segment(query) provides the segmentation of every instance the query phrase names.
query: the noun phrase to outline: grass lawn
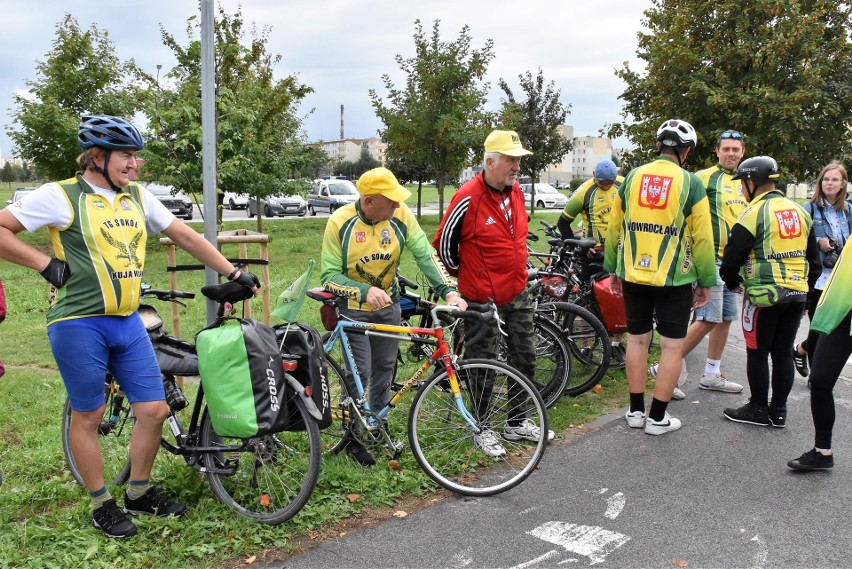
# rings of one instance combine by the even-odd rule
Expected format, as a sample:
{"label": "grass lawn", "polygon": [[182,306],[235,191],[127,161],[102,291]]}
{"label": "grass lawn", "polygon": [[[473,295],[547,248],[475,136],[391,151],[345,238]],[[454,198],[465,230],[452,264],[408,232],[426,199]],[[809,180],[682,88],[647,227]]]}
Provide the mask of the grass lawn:
{"label": "grass lawn", "polygon": [[[203,478],[181,460],[161,452],[152,477],[176,495],[190,507],[185,519],[139,519],[140,534],[127,541],[107,540],[90,525],[89,502],[85,490],[75,483],[65,467],[60,440],[60,417],[65,394],[49,348],[45,331],[47,286],[37,273],[0,261],[0,275],[6,287],[9,313],[0,330],[0,355],[8,371],[0,382],[0,465],[3,476],[0,498],[0,567],[191,567],[214,567],[266,556],[285,556],[302,539],[311,539],[348,518],[393,505],[403,499],[431,499],[439,490],[418,468],[410,452],[402,454],[399,472],[382,460],[373,469],[360,469],[346,456],[324,456],[319,484],[307,506],[291,521],[276,527],[264,526],[239,516],[216,501]],[[308,218],[264,221],[264,230],[270,237],[270,279],[273,298],[304,271],[309,258],[319,260],[324,219]],[[627,403],[623,371],[609,372],[599,392],[560,401],[550,414],[552,428],[562,437],[582,430],[585,423]],[[149,239],[146,279],[154,288],[168,288],[165,250],[156,239]],[[200,296],[181,310],[181,334],[188,339],[205,324],[205,304]],[[203,272],[180,272],[177,287],[197,292],[203,283]],[[303,322],[319,327],[319,310],[308,299],[299,317]],[[21,234],[26,241],[48,252],[50,246],[46,230],[35,235]],[[401,409],[389,419],[401,439],[405,438],[405,417]],[[433,235],[439,219],[427,215],[422,223],[427,234]],[[407,254],[402,272],[412,278],[418,273]],[[229,222],[222,229],[254,229],[253,223]],[[554,224],[558,211],[535,215]],[[262,312],[258,298],[252,304],[256,317]],[[227,256],[237,256],[235,251],[223,250]],[[162,312],[168,324],[168,309],[164,307]],[[320,285],[317,269],[313,285]]]}

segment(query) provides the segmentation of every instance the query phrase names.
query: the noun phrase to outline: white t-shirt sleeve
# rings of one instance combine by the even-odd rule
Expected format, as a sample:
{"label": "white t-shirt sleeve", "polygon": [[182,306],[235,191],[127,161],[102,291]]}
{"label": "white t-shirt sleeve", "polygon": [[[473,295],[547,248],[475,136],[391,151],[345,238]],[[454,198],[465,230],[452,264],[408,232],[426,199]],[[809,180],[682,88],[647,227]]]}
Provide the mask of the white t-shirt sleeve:
{"label": "white t-shirt sleeve", "polygon": [[29,232],[34,232],[44,227],[66,228],[70,223],[72,214],[71,207],[64,193],[56,183],[51,182],[43,185],[28,194],[22,199],[8,206],[9,211],[24,227]]}

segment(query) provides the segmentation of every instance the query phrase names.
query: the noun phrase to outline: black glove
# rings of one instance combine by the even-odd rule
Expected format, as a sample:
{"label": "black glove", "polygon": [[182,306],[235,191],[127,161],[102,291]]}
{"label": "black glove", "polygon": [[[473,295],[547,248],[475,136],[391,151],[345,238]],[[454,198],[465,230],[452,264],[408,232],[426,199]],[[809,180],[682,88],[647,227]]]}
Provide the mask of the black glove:
{"label": "black glove", "polygon": [[45,269],[39,273],[52,285],[56,288],[62,288],[70,278],[71,274],[70,266],[67,263],[56,258],[52,258]]}
{"label": "black glove", "polygon": [[248,288],[262,288],[258,278],[253,274],[245,270],[241,270],[239,276],[232,279],[234,281]]}

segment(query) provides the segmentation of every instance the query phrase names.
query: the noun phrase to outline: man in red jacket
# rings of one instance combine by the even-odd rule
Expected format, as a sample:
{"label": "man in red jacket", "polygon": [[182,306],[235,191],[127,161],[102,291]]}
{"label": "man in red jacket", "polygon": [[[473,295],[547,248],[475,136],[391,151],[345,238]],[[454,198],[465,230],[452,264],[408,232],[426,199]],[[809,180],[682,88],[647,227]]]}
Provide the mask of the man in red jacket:
{"label": "man in red jacket", "polygon": [[[528,225],[524,196],[517,181],[521,157],[533,153],[523,148],[517,132],[495,130],[485,140],[484,168],[481,173],[461,186],[452,199],[438,229],[433,245],[448,271],[458,278],[459,291],[466,300],[481,303],[493,300],[505,325],[508,363],[527,377],[533,377],[535,362],[534,338],[532,334],[534,309],[525,290],[527,279],[527,257],[526,240]],[[491,329],[475,344],[465,344],[465,357],[496,359],[501,339],[494,323],[483,324],[465,321],[466,337],[476,336],[476,328],[485,325]],[[536,441],[541,437],[541,429],[523,416],[509,418],[502,435],[507,440],[526,439]],[[486,429],[476,439],[478,447],[491,456],[502,456],[506,453],[496,434]],[[553,439],[553,431],[548,431],[548,440]]]}

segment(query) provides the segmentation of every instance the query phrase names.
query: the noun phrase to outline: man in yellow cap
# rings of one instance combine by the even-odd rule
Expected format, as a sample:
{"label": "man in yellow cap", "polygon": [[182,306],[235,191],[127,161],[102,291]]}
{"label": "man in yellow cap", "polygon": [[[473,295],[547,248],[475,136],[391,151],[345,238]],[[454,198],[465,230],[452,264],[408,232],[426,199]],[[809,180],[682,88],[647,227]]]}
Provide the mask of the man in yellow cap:
{"label": "man in yellow cap", "polygon": [[[462,185],[453,197],[433,241],[433,245],[450,273],[458,277],[459,291],[466,300],[481,303],[493,300],[505,325],[508,363],[527,377],[534,377],[536,358],[532,333],[534,309],[526,292],[528,255],[526,245],[528,221],[523,194],[517,181],[521,158],[532,153],[524,148],[515,131],[494,130],[485,140],[484,168],[479,175]],[[465,321],[466,337],[477,336],[475,328],[486,326],[492,328],[475,344],[465,343],[465,357],[496,359],[500,343],[495,324]],[[540,428],[520,413],[515,417],[510,417],[502,435],[507,440],[527,439],[537,441],[542,435]],[[505,451],[496,433],[489,429],[476,436],[476,443],[483,452],[494,457],[504,456]],[[553,437],[552,431],[547,433],[548,439]]]}
{"label": "man in yellow cap", "polygon": [[[414,256],[418,266],[429,282],[447,302],[459,305],[463,311],[468,305],[459,295],[452,280],[440,262],[412,212],[404,202],[412,194],[401,186],[391,171],[380,167],[365,172],[355,184],[360,194],[359,200],[338,209],[329,217],[323,239],[321,259],[321,280],[325,289],[338,296],[342,315],[353,321],[398,325],[401,319],[400,292],[396,275],[403,249],[407,247]],[[359,375],[368,378],[369,408],[378,411],[388,404],[396,357],[398,340],[374,336],[354,334],[349,337]],[[360,443],[351,440],[347,448],[351,456],[365,467],[375,464],[374,459]]]}

